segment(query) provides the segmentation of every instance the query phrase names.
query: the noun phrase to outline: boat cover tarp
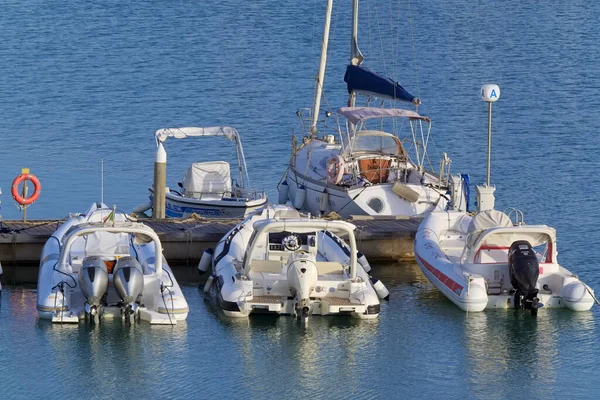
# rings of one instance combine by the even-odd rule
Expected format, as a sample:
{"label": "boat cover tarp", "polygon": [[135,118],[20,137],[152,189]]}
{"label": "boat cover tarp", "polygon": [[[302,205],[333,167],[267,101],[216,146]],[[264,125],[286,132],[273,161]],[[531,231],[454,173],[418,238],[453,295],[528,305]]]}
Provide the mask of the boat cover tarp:
{"label": "boat cover tarp", "polygon": [[469,227],[469,231],[473,231],[484,230],[489,228],[500,227],[509,227],[513,225],[511,219],[504,213],[500,211],[496,210],[486,210],[479,213],[471,219],[471,222]]}
{"label": "boat cover tarp", "polygon": [[386,98],[418,104],[419,100],[405,90],[399,83],[378,74],[364,67],[352,65],[348,65],[345,73],[344,80],[347,84],[348,93],[357,92],[364,94],[371,94],[381,98]]}
{"label": "boat cover tarp", "polygon": [[367,107],[343,107],[337,110],[337,113],[343,116],[352,123],[356,125],[360,121],[377,118],[386,118],[397,117],[414,119],[418,119],[426,121],[430,121],[428,117],[422,116],[416,112],[409,110],[392,108],[386,109],[387,108]]}
{"label": "boat cover tarp", "polygon": [[161,129],[156,131],[155,135],[157,142],[164,142],[169,137],[177,138],[179,139],[191,137],[208,136],[223,136],[231,141],[235,141],[238,136],[238,132],[233,127],[219,126],[217,127],[192,127],[170,128]]}
{"label": "boat cover tarp", "polygon": [[85,256],[118,255],[129,254],[129,235],[126,233],[114,233],[99,231],[77,239],[77,241],[83,239],[85,242]]}
{"label": "boat cover tarp", "polygon": [[202,193],[220,193],[231,192],[232,188],[229,163],[222,161],[217,161],[213,162],[203,162],[193,163],[188,169],[183,179],[183,188],[186,195],[195,197]]}

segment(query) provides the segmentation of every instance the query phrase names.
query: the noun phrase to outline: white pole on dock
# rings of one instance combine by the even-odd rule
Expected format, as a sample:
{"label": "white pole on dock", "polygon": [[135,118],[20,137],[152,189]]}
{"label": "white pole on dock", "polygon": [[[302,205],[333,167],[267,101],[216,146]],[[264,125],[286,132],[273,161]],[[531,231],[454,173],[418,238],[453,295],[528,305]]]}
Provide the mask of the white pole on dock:
{"label": "white pole on dock", "polygon": [[481,96],[482,100],[488,103],[488,135],[487,158],[487,180],[485,185],[477,186],[478,208],[479,212],[487,210],[494,209],[495,201],[494,193],[496,188],[491,186],[491,148],[492,134],[491,130],[492,122],[492,103],[496,101],[500,98],[500,89],[498,85],[494,84],[484,84],[481,89]]}
{"label": "white pole on dock", "polygon": [[162,142],[159,142],[156,154],[156,157],[154,165],[154,187],[153,217],[156,219],[165,219],[165,213],[166,171],[167,155]]}

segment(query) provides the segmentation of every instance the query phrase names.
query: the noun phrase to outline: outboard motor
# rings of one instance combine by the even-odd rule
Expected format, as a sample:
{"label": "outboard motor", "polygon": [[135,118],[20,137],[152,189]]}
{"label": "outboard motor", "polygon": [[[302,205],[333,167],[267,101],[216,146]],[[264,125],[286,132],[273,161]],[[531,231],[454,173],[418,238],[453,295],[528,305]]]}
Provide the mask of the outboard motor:
{"label": "outboard motor", "polygon": [[89,256],[83,260],[81,269],[78,278],[80,288],[87,301],[85,308],[87,314],[97,317],[99,312],[101,301],[108,288],[108,272],[105,264],[101,257],[95,256]]}
{"label": "outboard motor", "polygon": [[287,279],[290,290],[294,293],[296,300],[296,314],[304,320],[308,319],[310,308],[310,295],[317,283],[318,279],[318,271],[314,254],[303,251],[298,251],[293,253],[288,257],[287,266]]}
{"label": "outboard motor", "polygon": [[114,270],[113,281],[116,292],[123,301],[124,305],[124,314],[127,316],[134,313],[137,309],[136,300],[142,292],[144,285],[143,269],[138,261],[134,258],[130,256],[125,256],[118,260]]}
{"label": "outboard motor", "polygon": [[539,275],[539,263],[535,252],[530,243],[524,240],[520,240],[512,243],[509,250],[508,257],[510,278],[511,284],[515,290],[515,295],[514,304],[516,309],[531,309],[533,315],[537,314],[537,309],[541,306],[537,297],[538,291],[536,286]]}

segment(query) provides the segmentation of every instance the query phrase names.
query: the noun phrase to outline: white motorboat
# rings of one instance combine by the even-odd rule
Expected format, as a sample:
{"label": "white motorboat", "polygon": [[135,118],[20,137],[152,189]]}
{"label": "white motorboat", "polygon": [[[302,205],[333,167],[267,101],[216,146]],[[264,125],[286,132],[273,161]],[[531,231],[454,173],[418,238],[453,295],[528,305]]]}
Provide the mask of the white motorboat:
{"label": "white motorboat", "polygon": [[[380,298],[387,298],[389,294],[383,284],[369,276],[370,267],[364,255],[358,253],[354,233],[355,225],[342,221],[330,221],[302,216],[291,207],[278,205],[266,207],[249,216],[228,233],[217,245],[212,256],[203,256],[199,266],[200,271],[207,270],[212,264],[212,274],[207,283],[207,289],[214,280],[219,304],[226,315],[234,317],[246,317],[252,313],[263,312],[295,315],[305,320],[309,315],[333,315],[346,314],[363,319],[376,319],[380,311]],[[343,241],[338,235],[347,235],[347,242]]]}
{"label": "white motorboat", "polygon": [[95,202],[85,215],[70,216],[47,241],[42,251],[38,281],[37,306],[39,317],[59,323],[76,323],[84,319],[98,321],[102,318],[124,318],[128,321],[138,319],[147,321],[153,324],[175,324],[186,319],[189,311],[187,302],[162,253],[161,243],[156,233],[146,225],[130,221],[125,214]]}
{"label": "white motorboat", "polygon": [[[344,79],[350,94],[348,106],[337,110],[335,128],[326,127],[326,123],[319,120],[320,108],[327,51],[328,34],[331,15],[331,0],[328,5],[319,72],[315,86],[315,101],[312,109],[298,112],[304,136],[299,143],[293,138],[292,154],[285,178],[278,186],[280,203],[290,202],[299,210],[317,215],[326,214],[333,211],[344,217],[355,215],[391,215],[410,216],[447,208],[447,200],[444,195],[449,185],[450,160],[445,154],[440,163],[439,173],[435,173],[427,151],[431,136],[431,120],[415,111],[395,108],[356,107],[356,95],[361,94],[367,97],[367,104],[387,100],[393,104],[397,101],[407,102],[417,107],[422,101],[406,91],[399,83],[384,77],[361,66],[364,59],[357,45],[358,19],[358,0],[353,0],[353,14],[351,55]],[[337,116],[344,116],[346,123],[340,123]],[[327,111],[325,115],[329,117],[332,111]]]}
{"label": "white motorboat", "polygon": [[[238,179],[231,179],[230,165],[227,161],[197,162],[191,164],[179,185],[180,191],[167,188],[165,203],[165,216],[170,217],[186,217],[193,213],[209,218],[222,217],[226,218],[241,217],[266,204],[267,198],[263,190],[251,189],[241,139],[236,129],[229,127],[185,127],[161,129],[154,133],[158,147],[169,137],[180,139],[195,137],[223,137],[235,143],[237,154]],[[138,207],[133,212],[143,212],[151,208],[154,200],[154,191],[150,188],[150,203],[144,206]]]}
{"label": "white motorboat", "polygon": [[481,311],[485,309],[504,308],[530,309],[535,313],[540,306],[551,308],[563,307],[576,311],[587,311],[594,305],[594,292],[574,274],[559,264],[557,259],[556,234],[554,229],[545,225],[527,225],[523,223],[522,213],[515,211],[510,214],[521,215],[514,224],[509,216],[497,210],[485,210],[473,216],[458,211],[432,212],[424,219],[417,232],[414,246],[416,259],[425,276],[447,297],[464,311]]}

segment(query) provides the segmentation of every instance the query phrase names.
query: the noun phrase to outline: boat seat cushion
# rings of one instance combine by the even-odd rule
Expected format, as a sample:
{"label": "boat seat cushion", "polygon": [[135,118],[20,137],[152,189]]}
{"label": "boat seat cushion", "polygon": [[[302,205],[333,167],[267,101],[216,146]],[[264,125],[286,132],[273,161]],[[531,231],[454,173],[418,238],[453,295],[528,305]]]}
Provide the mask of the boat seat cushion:
{"label": "boat seat cushion", "polygon": [[334,274],[343,274],[343,266],[341,263],[335,262],[317,262],[318,273],[319,275]]}
{"label": "boat seat cushion", "polygon": [[250,270],[254,272],[278,273],[282,273],[282,263],[277,260],[252,260],[250,266]]}

